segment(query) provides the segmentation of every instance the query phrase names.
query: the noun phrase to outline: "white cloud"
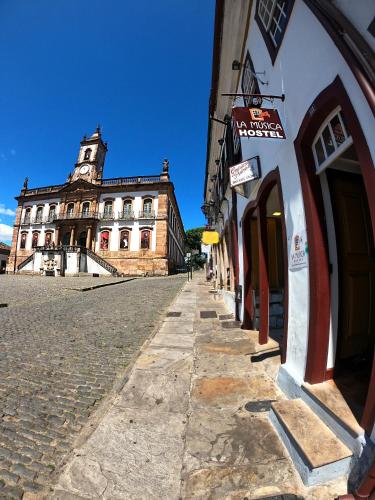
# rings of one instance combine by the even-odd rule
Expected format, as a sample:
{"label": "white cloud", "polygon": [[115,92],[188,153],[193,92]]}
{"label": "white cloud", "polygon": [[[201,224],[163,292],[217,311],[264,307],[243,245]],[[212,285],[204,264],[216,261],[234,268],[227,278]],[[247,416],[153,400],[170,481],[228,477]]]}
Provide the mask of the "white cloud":
{"label": "white cloud", "polygon": [[1,224],[0,222],[0,241],[6,242],[10,242],[12,238],[13,232],[13,227],[5,224]]}
{"label": "white cloud", "polygon": [[17,213],[13,210],[8,208],[6,208],[4,204],[0,203],[0,214],[12,216],[13,216]]}

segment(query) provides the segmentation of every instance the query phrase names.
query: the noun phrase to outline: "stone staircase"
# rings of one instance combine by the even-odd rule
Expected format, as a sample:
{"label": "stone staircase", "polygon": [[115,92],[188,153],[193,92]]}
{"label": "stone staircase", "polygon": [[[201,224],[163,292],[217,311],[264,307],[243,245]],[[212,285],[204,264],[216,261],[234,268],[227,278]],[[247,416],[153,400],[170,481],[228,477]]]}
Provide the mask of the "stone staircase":
{"label": "stone staircase", "polygon": [[23,261],[17,266],[17,271],[19,271],[23,268],[30,262],[32,261],[34,257],[34,253],[30,255]]}
{"label": "stone staircase", "polygon": [[369,454],[374,454],[373,448],[366,440],[364,431],[358,423],[333,380],[314,385],[304,384],[293,394],[288,394],[295,399],[286,399],[272,404],[269,418],[287,449],[293,462],[303,481],[306,486],[318,485],[349,474],[354,468],[361,469],[360,457]]}
{"label": "stone staircase", "polygon": [[[119,275],[117,269],[104,259],[91,250],[87,248],[79,246],[62,245],[57,247],[36,247],[31,255],[29,256],[17,266],[17,271],[26,272],[36,274],[40,274],[41,270],[41,259],[43,255],[50,255],[54,256],[58,255],[67,257],[67,255],[77,254],[79,258],[78,263],[74,270],[68,271],[76,275],[102,274],[97,266],[98,266],[114,277]],[[92,272],[88,272],[88,263],[90,259],[94,264]]]}
{"label": "stone staircase", "polygon": [[83,248],[82,251],[99,265],[105,269],[114,276],[118,276],[118,272],[116,268],[110,264],[104,259],[91,250],[87,248]]}
{"label": "stone staircase", "polygon": [[321,420],[301,398],[291,400],[286,400],[273,403],[271,407],[270,419],[287,449],[305,485],[310,486],[321,484],[345,475],[349,472],[353,453]]}

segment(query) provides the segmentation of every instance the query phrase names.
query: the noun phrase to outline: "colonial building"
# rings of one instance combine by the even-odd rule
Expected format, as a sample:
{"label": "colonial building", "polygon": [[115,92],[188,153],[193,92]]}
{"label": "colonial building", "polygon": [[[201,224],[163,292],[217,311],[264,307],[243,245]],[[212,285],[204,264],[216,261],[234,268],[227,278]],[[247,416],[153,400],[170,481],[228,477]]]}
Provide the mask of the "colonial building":
{"label": "colonial building", "polygon": [[0,274],[2,274],[6,272],[6,268],[10,252],[10,246],[2,242],[0,242]]}
{"label": "colonial building", "polygon": [[124,275],[167,275],[184,264],[184,230],[172,183],[169,176],[169,164],[165,159],[161,175],[112,178],[102,178],[107,146],[101,138],[101,132],[98,127],[92,136],[81,141],[77,162],[64,184],[29,189],[27,178],[20,195],[15,198],[18,202],[8,272],[38,273],[54,275],[74,275],[81,273]]}
{"label": "colonial building", "polygon": [[[367,0],[355,3],[343,0],[217,0],[211,93],[209,107],[209,127],[203,209],[211,226],[220,233],[220,243],[213,247],[213,271],[217,288],[244,328],[259,331],[259,343],[266,344],[271,336],[279,342],[282,356],[277,382],[290,399],[272,407],[271,417],[307,485],[347,474],[352,482],[364,475],[375,442],[375,264],[374,260],[375,210],[375,91],[375,2]],[[331,466],[315,470],[295,443],[295,429],[286,426],[283,416],[297,412],[301,422],[315,414],[319,416],[321,424],[348,447],[351,453],[340,461],[333,457]],[[276,134],[242,133],[233,116],[236,107],[246,108],[246,113],[256,116],[276,110],[279,114],[286,138]],[[232,189],[229,180],[229,167],[248,159],[259,167],[257,177]],[[277,97],[255,98],[254,94]]]}

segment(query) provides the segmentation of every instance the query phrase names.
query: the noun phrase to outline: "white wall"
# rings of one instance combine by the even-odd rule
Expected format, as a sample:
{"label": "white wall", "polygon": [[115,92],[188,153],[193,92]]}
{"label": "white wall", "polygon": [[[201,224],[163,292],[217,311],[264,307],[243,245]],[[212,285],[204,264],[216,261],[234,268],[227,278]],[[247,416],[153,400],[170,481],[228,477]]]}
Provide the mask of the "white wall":
{"label": "white wall", "polygon": [[[260,79],[268,82],[268,86],[259,84],[261,93],[280,95],[285,92],[286,97],[285,102],[275,101],[274,105],[278,110],[286,132],[287,140],[241,139],[243,159],[260,155],[262,178],[277,166],[280,170],[289,251],[293,231],[305,229],[305,218],[298,167],[293,142],[297,135],[302,121],[313,100],[339,75],[349,96],[361,124],[373,158],[375,158],[375,124],[372,113],[357,82],[337,48],[318,20],[301,0],[296,0],[279,53],[273,66],[262,36],[254,19],[255,1],[254,3],[247,44],[256,72],[266,72]],[[297,271],[289,271],[289,305],[288,346],[286,368],[297,381],[301,382],[304,376],[306,360],[308,333],[309,276],[308,267]],[[238,195],[239,244],[240,256],[242,255],[242,216],[248,200]],[[240,257],[240,283],[244,285],[243,274],[243,261]],[[264,102],[263,107],[273,107]]]}
{"label": "white wall", "polygon": [[[100,231],[104,228],[110,228],[110,251],[119,251],[119,243],[120,231],[123,229],[129,229],[131,234],[130,243],[130,251],[138,251],[140,248],[140,231],[144,228],[152,228],[151,247],[152,252],[156,250],[156,222],[153,220],[115,221],[107,220],[103,220],[98,225],[96,236],[95,252],[100,250]],[[101,195],[99,203],[99,212],[104,212],[104,207],[105,199],[110,198],[114,198],[113,206],[113,210],[115,214],[122,212],[123,206],[123,198],[127,196],[133,199],[133,209],[136,217],[138,212],[143,210],[143,199],[148,195],[153,198],[153,209],[156,216],[158,212],[158,191],[141,191],[139,192],[126,192],[106,194]]]}

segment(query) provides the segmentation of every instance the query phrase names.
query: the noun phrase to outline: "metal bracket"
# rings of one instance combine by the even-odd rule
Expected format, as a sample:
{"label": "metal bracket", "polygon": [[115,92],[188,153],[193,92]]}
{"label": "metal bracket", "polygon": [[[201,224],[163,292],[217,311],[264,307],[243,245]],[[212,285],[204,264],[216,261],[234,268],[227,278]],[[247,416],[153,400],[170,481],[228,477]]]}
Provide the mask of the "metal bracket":
{"label": "metal bracket", "polygon": [[210,116],[210,120],[217,122],[224,125],[228,125],[228,121],[224,121],[216,118],[212,116]]}
{"label": "metal bracket", "polygon": [[256,94],[236,93],[223,93],[220,95],[227,97],[248,97],[265,99],[270,100],[278,99],[282,101],[282,103],[285,99],[285,94],[280,95],[276,95]]}

